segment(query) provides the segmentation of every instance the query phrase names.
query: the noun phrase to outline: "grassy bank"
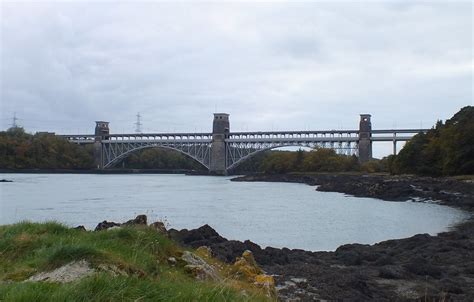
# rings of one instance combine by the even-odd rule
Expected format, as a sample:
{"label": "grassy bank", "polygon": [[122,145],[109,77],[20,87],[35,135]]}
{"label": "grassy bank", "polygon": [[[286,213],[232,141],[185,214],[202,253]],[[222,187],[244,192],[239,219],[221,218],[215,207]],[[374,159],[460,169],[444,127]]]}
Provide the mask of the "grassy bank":
{"label": "grassy bank", "polygon": [[[0,301],[223,301],[272,301],[267,291],[255,285],[253,281],[239,273],[235,266],[223,264],[208,255],[201,255],[217,272],[219,279],[198,281],[181,259],[185,250],[161,233],[149,226],[126,226],[106,231],[94,232],[72,229],[57,223],[35,223],[23,222],[17,224],[0,227]],[[67,283],[41,281],[40,282],[24,281],[40,272],[48,272],[73,262],[85,260],[90,266],[94,273],[86,277]],[[201,252],[191,251],[197,256]],[[170,257],[178,260],[170,262]]]}

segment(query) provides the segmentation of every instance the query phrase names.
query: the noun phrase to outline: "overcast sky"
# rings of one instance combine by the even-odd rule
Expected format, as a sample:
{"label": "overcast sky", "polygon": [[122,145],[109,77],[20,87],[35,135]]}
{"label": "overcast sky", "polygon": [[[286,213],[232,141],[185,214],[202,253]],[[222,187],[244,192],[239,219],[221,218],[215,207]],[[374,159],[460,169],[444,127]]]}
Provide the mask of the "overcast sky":
{"label": "overcast sky", "polygon": [[58,2],[47,3],[1,2],[1,129],[9,127],[14,111],[19,119],[18,123],[30,131],[54,131],[58,133],[93,132],[95,119],[110,121],[111,132],[133,132],[136,112],[142,113],[143,131],[210,131],[213,111],[230,113],[231,130],[292,130],[357,128],[360,113],[371,113],[373,128],[429,127],[438,119],[447,119],[462,107],[473,104],[473,8],[471,2],[447,1],[431,2],[388,1],[357,4],[352,2],[250,3],[236,3],[90,2],[86,3]]}

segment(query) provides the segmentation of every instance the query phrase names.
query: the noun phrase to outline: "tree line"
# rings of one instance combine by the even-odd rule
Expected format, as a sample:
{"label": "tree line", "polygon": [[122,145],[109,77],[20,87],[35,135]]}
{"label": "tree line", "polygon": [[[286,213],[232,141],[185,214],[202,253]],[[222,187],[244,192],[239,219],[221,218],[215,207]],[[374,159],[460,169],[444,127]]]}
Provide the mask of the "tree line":
{"label": "tree line", "polygon": [[339,155],[332,149],[316,149],[309,151],[300,150],[296,151],[269,151],[257,155],[247,160],[238,166],[234,172],[238,174],[240,173],[257,172],[272,174],[280,174],[294,172],[334,172],[353,171],[359,169],[358,157]]}
{"label": "tree line", "polygon": [[361,171],[370,173],[387,171],[385,160],[375,160],[364,163],[359,163],[358,157],[354,155],[350,156],[346,155],[337,154],[335,150],[329,149],[318,148],[310,151],[299,150],[297,151],[268,151],[264,153],[258,154],[239,165],[233,172],[236,174],[256,173],[278,174],[300,172],[359,172]]}
{"label": "tree line", "polygon": [[92,146],[85,147],[70,143],[65,139],[59,137],[49,133],[37,133],[33,135],[25,132],[23,128],[19,127],[13,127],[5,131],[0,132],[0,168],[7,169],[90,169],[94,168],[94,159]]}

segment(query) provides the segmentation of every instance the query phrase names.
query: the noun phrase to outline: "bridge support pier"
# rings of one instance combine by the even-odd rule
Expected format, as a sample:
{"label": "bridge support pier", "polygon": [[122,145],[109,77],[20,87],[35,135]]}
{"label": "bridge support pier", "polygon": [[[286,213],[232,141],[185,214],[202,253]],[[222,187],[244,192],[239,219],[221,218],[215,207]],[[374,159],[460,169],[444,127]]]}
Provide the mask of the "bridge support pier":
{"label": "bridge support pier", "polygon": [[95,168],[98,169],[103,169],[102,152],[102,143],[100,139],[94,142],[94,160]]}
{"label": "bridge support pier", "polygon": [[109,134],[109,122],[101,121],[96,121],[95,134],[94,151],[95,167],[98,169],[102,169],[104,168],[104,164],[102,148],[103,148],[102,140],[107,138]]}
{"label": "bridge support pier", "polygon": [[363,163],[368,161],[372,159],[372,147],[371,134],[372,130],[371,125],[371,114],[360,114],[359,135],[358,149],[359,157],[359,162]]}
{"label": "bridge support pier", "polygon": [[225,139],[228,138],[229,132],[230,131],[229,114],[223,113],[214,113],[213,127],[211,149],[210,165],[210,169],[209,169],[212,174],[223,175],[227,175],[226,162],[226,158],[227,154],[226,145]]}

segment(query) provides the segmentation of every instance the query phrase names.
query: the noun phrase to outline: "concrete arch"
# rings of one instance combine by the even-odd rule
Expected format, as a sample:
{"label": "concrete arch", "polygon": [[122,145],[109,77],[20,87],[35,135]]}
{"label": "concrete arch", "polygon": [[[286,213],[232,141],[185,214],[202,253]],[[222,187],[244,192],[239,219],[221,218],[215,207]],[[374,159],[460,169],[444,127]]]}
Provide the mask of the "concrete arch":
{"label": "concrete arch", "polygon": [[104,164],[104,169],[112,167],[123,159],[127,157],[131,154],[135,152],[143,149],[156,148],[161,148],[176,151],[192,159],[200,164],[207,169],[210,167],[206,165],[206,164],[196,157],[177,148],[172,147],[168,146],[158,145],[146,145],[144,146],[136,147],[121,154],[108,163]]}

